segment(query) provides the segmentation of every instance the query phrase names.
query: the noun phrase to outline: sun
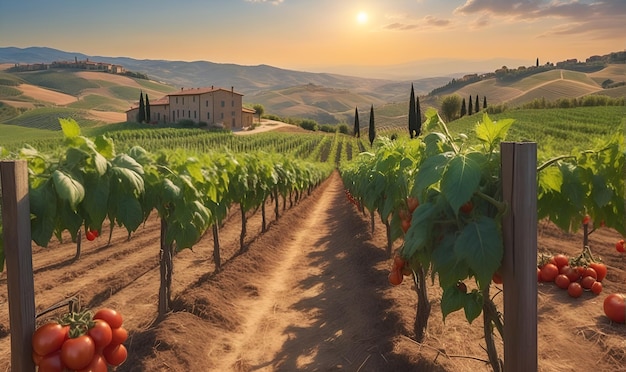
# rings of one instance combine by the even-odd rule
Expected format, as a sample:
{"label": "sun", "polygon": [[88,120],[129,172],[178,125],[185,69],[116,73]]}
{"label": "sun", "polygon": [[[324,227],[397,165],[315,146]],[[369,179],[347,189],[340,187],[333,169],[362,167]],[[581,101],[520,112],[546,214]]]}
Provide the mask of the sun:
{"label": "sun", "polygon": [[364,24],[367,23],[368,19],[368,15],[367,13],[362,11],[358,13],[356,18],[358,23],[360,24]]}

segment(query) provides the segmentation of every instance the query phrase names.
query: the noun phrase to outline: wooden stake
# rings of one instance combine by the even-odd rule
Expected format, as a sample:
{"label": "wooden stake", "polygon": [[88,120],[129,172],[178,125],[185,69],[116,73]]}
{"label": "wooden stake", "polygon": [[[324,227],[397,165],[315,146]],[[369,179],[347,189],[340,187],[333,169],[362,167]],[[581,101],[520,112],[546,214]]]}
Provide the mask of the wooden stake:
{"label": "wooden stake", "polygon": [[32,336],[35,330],[34,284],[33,276],[30,214],[29,192],[27,162],[23,160],[0,162],[0,179],[2,187],[2,218],[9,304],[9,314],[11,341],[11,370],[16,371],[34,371],[35,367],[32,358]]}
{"label": "wooden stake", "polygon": [[538,370],[537,345],[537,180],[537,143],[512,143],[506,142],[501,144],[501,159],[503,198],[510,208],[503,221],[504,254],[502,269],[504,289],[504,370],[508,372],[521,371],[534,371]]}

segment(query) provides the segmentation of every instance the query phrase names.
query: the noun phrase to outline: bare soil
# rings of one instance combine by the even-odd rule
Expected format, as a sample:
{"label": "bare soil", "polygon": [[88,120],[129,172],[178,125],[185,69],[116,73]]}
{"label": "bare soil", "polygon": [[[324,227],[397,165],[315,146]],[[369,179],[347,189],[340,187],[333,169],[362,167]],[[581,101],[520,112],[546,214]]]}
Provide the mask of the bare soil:
{"label": "bare soil", "polygon": [[[439,305],[441,291],[435,283],[428,288],[433,309],[424,343],[414,342],[412,332],[417,296],[409,277],[398,287],[389,286],[387,279],[392,260],[385,254],[385,227],[377,221],[372,232],[369,215],[361,214],[345,197],[340,177],[335,172],[330,179],[291,207],[288,199],[284,212],[281,198],[280,217],[276,220],[268,200],[267,218],[270,222],[269,230],[261,234],[261,210],[249,213],[246,253],[239,254],[240,212],[235,207],[219,233],[224,263],[222,271],[216,272],[212,259],[214,240],[210,231],[192,250],[181,251],[174,257],[173,310],[162,322],[156,322],[158,286],[159,220],[153,215],[129,240],[125,229],[114,228],[111,244],[107,245],[109,226],[105,226],[99,238],[92,242],[83,241],[81,258],[74,262],[75,245],[67,236],[61,243],[54,241],[46,248],[33,246],[33,255],[36,307],[38,312],[68,297],[77,296],[83,306],[96,309],[105,306],[121,310],[130,334],[128,342],[129,358],[118,371],[442,371],[489,371],[484,344],[482,316],[469,325],[462,312],[453,313],[443,323]],[[624,370],[626,363],[626,325],[611,324],[603,314],[602,303],[608,293],[626,292],[626,256],[616,253],[614,245],[620,234],[608,229],[599,229],[591,235],[590,245],[594,253],[602,258],[609,268],[603,291],[598,297],[586,291],[581,298],[573,299],[553,284],[539,284],[538,303],[539,371],[597,370],[602,371]],[[550,223],[539,224],[539,251],[573,255],[581,252],[582,234],[563,234]],[[10,370],[10,344],[5,270],[0,276],[0,370]],[[499,352],[503,358],[502,339],[495,337]],[[501,293],[495,297],[501,310]]]}

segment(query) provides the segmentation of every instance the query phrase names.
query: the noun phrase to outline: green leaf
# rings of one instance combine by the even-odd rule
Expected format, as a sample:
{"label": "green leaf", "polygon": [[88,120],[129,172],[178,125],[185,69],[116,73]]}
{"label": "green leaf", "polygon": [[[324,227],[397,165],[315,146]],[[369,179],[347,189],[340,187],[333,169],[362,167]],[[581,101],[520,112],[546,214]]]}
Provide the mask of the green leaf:
{"label": "green leaf", "polygon": [[92,172],[92,176],[86,176],[85,181],[86,193],[82,205],[85,214],[93,225],[92,227],[101,226],[106,216],[110,189],[110,183],[108,179],[95,176]]}
{"label": "green leaf", "polygon": [[592,194],[594,202],[598,207],[602,207],[608,204],[611,200],[613,196],[613,191],[607,187],[607,183],[606,179],[603,175],[599,174],[594,174],[592,184],[593,188],[592,190]]}
{"label": "green leaf", "polygon": [[454,153],[450,152],[446,152],[425,159],[420,166],[415,178],[414,187],[412,194],[419,195],[423,195],[424,191],[430,186],[439,182],[448,163],[453,157]]}
{"label": "green leaf", "polygon": [[477,290],[473,290],[466,298],[467,300],[464,305],[464,310],[466,318],[470,324],[482,313],[483,303],[483,297],[481,293]]}
{"label": "green leaf", "polygon": [[142,177],[144,173],[143,167],[132,158],[124,153],[116,157],[112,162],[111,172],[116,178],[122,180],[125,184],[127,188],[133,191],[138,195],[144,192],[144,181]]}
{"label": "green leaf", "polygon": [[31,213],[31,239],[38,245],[42,247],[46,247],[51,239],[56,225],[55,219],[57,212],[57,196],[54,190],[52,182],[47,182],[29,191],[29,197]]}
{"label": "green leaf", "polygon": [[477,162],[466,156],[460,154],[450,160],[442,177],[441,184],[441,190],[443,195],[449,202],[453,210],[457,213],[462,205],[469,201],[474,193],[478,188],[481,178],[481,171],[480,166]]}
{"label": "green leaf", "polygon": [[490,151],[496,148],[500,142],[505,140],[508,131],[515,119],[503,119],[496,122],[492,122],[486,113],[483,116],[483,121],[477,125],[475,130],[478,139],[487,144]]}
{"label": "green leaf", "polygon": [[469,276],[469,268],[465,261],[459,261],[454,251],[455,241],[456,241],[455,236],[447,233],[441,241],[433,251],[432,255],[433,271],[438,272],[440,285],[443,288],[455,285],[459,280],[463,280]]}
{"label": "green leaf", "polygon": [[143,213],[141,205],[137,199],[128,195],[122,197],[118,200],[117,207],[117,213],[116,217],[117,221],[125,227],[129,233],[134,231],[140,226],[143,221]]}
{"label": "green leaf", "polygon": [[74,119],[70,118],[67,119],[63,118],[58,118],[63,133],[65,137],[65,138],[70,139],[80,136],[80,128],[78,124]]}
{"label": "green leaf", "polygon": [[61,242],[62,238],[62,233],[65,229],[70,233],[73,242],[76,241],[77,233],[83,224],[84,218],[74,210],[70,208],[68,201],[64,200],[60,200],[59,204],[57,208],[58,213],[56,222],[55,235]]}
{"label": "green leaf", "polygon": [[115,155],[115,151],[114,144],[111,138],[103,135],[100,135],[95,138],[94,142],[97,151],[107,159],[112,159]]}
{"label": "green leaf", "polygon": [[554,167],[548,167],[539,172],[538,177],[538,185],[540,190],[544,190],[554,192],[560,192],[563,182],[563,178],[562,174],[558,168]]}
{"label": "green leaf", "polygon": [[461,291],[455,285],[444,287],[441,303],[441,309],[443,317],[444,323],[447,316],[451,313],[463,309],[467,300],[468,294]]}
{"label": "green leaf", "polygon": [[404,253],[406,257],[410,257],[423,248],[432,232],[432,218],[439,210],[435,204],[428,202],[420,204],[413,213],[411,225],[405,237],[405,242]]}
{"label": "green leaf", "polygon": [[499,229],[494,219],[480,215],[477,220],[471,222],[465,226],[456,240],[454,248],[455,255],[461,260],[465,260],[475,275],[480,288],[486,285],[490,285],[493,274],[501,265],[503,253],[502,237]]}
{"label": "green leaf", "polygon": [[85,195],[84,186],[67,174],[59,170],[55,170],[52,174],[52,177],[57,195],[62,199],[68,201],[71,208],[75,212],[78,205],[83,199]]}

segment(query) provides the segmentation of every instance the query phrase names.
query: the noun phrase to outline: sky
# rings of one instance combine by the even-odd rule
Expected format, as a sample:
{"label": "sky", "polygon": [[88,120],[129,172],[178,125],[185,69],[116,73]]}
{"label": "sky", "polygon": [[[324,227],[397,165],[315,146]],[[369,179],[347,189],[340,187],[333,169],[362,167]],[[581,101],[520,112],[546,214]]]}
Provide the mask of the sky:
{"label": "sky", "polygon": [[478,61],[502,58],[526,61],[532,66],[539,57],[541,64],[573,58],[583,60],[590,56],[626,50],[626,0],[335,0],[124,0],[91,1],[65,0],[1,0],[0,5],[0,47],[18,47],[43,46],[95,56],[166,60],[205,61],[246,65],[265,64],[283,68],[316,72],[347,72],[367,66],[374,67],[393,66],[420,61],[467,60]]}

